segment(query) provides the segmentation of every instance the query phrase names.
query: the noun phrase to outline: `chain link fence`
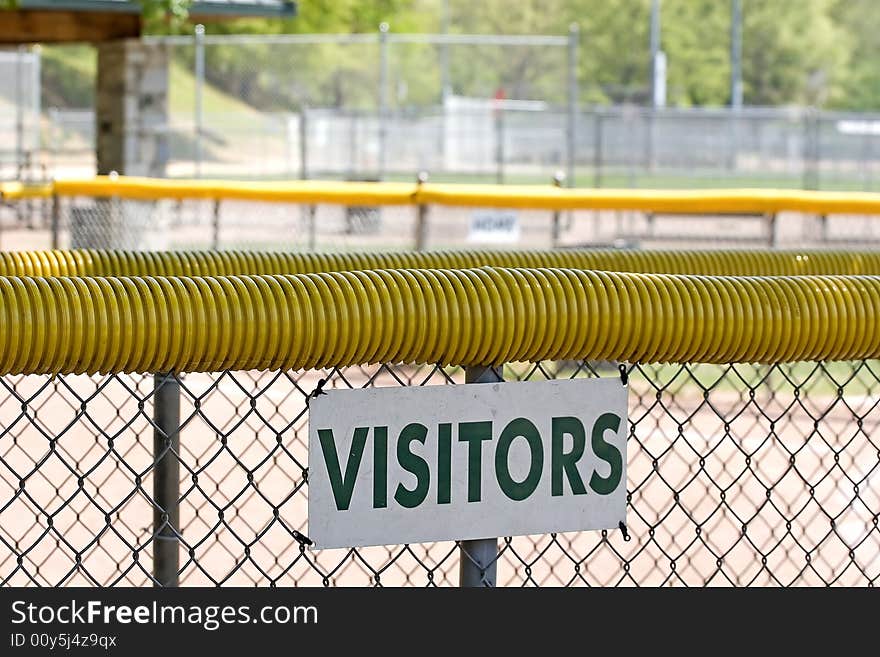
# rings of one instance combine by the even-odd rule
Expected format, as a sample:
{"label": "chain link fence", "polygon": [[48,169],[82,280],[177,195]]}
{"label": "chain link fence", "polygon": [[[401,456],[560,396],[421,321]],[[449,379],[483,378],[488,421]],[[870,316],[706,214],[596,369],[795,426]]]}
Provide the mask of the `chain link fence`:
{"label": "chain link fence", "polygon": [[436,249],[469,247],[532,248],[595,246],[629,248],[700,247],[864,247],[880,243],[880,229],[874,216],[851,214],[815,214],[783,211],[777,214],[707,215],[668,214],[623,210],[580,210],[502,209],[442,206],[393,206],[288,203],[234,200],[161,199],[153,201],[76,196],[14,200],[0,205],[0,248],[20,250],[55,248],[115,248],[148,250],[171,249],[368,250]]}
{"label": "chain link fence", "polygon": [[[454,542],[311,552],[307,547],[308,450],[307,445],[308,397],[323,377],[327,387],[458,385],[465,380],[461,367],[385,365],[296,372],[228,372],[157,377],[147,375],[3,377],[0,418],[0,580],[7,585],[146,585],[176,581],[183,585],[448,585],[456,583],[460,552]],[[880,478],[880,447],[875,440],[880,396],[880,364],[874,361],[753,365],[629,365],[629,407],[627,536],[617,530],[499,538],[498,585],[872,585],[880,573]],[[614,363],[566,362],[508,365],[502,372],[508,381],[620,375]]]}
{"label": "chain link fence", "polygon": [[[793,187],[811,189],[876,190],[880,155],[880,114],[822,112],[809,108],[649,108],[636,105],[590,106],[582,102],[586,83],[571,72],[579,57],[588,56],[589,44],[580,45],[577,36],[420,35],[379,32],[353,35],[202,35],[150,38],[166,45],[169,53],[169,89],[166,125],[159,127],[168,137],[163,169],[169,177],[411,179],[423,169],[436,180],[516,183],[545,182],[562,169],[575,185],[605,187]],[[39,53],[27,53],[28,70],[42,76],[42,100],[25,88],[6,87],[0,100],[0,123],[14,145],[15,116],[25,113],[28,139],[36,143],[10,157],[20,164],[25,150],[36,176],[44,166],[51,177],[93,175],[95,52],[79,46],[53,46],[41,70]],[[15,167],[5,177],[16,177]]]}
{"label": "chain link fence", "polygon": [[3,83],[0,87],[0,179],[19,179],[35,164],[41,144],[40,53],[23,47],[12,49],[0,49],[0,79]]}

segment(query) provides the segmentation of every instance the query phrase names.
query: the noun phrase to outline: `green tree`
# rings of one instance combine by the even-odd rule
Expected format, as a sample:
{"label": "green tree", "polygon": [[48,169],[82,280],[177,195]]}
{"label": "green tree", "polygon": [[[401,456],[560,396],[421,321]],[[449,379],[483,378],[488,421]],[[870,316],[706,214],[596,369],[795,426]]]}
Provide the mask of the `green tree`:
{"label": "green tree", "polygon": [[848,61],[843,71],[840,94],[831,102],[836,107],[857,110],[880,110],[880,28],[880,13],[877,0],[837,0],[832,9],[831,14],[851,49]]}
{"label": "green tree", "polygon": [[846,35],[831,17],[832,0],[743,0],[743,60],[744,102],[753,105],[779,105],[796,103],[819,106],[839,102],[843,92],[844,69],[848,60],[848,48]]}

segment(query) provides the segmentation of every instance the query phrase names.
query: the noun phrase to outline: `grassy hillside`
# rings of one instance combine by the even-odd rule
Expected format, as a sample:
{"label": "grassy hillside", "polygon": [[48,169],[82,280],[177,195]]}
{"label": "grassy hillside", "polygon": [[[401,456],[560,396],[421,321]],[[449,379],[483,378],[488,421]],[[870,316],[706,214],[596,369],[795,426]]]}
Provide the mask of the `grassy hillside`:
{"label": "grassy hillside", "polygon": [[[44,110],[52,107],[78,109],[94,107],[94,86],[97,64],[96,49],[85,45],[72,46],[47,46],[42,48],[42,105]],[[194,110],[195,86],[194,73],[178,61],[172,60],[169,73],[169,111],[173,114],[191,114]],[[207,114],[256,114],[255,110],[245,103],[206,83],[203,89],[203,111]]]}

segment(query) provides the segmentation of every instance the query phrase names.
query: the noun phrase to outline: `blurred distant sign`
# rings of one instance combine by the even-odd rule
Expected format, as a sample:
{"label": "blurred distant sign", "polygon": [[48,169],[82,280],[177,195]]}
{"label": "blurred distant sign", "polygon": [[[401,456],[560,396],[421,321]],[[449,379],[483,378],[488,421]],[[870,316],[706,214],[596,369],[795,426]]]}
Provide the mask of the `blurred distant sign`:
{"label": "blurred distant sign", "polygon": [[880,121],[876,120],[842,120],[837,122],[836,126],[838,132],[842,134],[861,135],[880,135]]}
{"label": "blurred distant sign", "polygon": [[472,214],[468,238],[468,242],[491,243],[517,243],[520,238],[520,226],[516,212],[509,210],[479,210]]}

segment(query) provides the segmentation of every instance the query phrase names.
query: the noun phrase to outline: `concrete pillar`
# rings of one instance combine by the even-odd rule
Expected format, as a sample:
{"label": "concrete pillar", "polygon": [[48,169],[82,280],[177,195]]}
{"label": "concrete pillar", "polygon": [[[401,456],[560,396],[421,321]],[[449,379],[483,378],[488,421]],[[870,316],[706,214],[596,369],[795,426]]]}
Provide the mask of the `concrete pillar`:
{"label": "concrete pillar", "polygon": [[[164,177],[169,156],[168,121],[168,75],[169,51],[165,44],[145,43],[137,39],[124,39],[97,44],[98,64],[96,91],[96,157],[98,174],[106,175],[116,171],[118,175]],[[130,249],[163,248],[166,237],[162,225],[166,223],[161,202],[125,201],[117,199],[98,199],[90,203],[71,206],[71,246],[75,248],[121,248]]]}
{"label": "concrete pillar", "polygon": [[114,170],[121,175],[149,176],[158,177],[164,176],[168,155],[168,71],[169,53],[166,45],[154,43],[144,43],[136,38],[98,43],[98,63],[96,97],[96,149],[98,174],[107,174]]}

